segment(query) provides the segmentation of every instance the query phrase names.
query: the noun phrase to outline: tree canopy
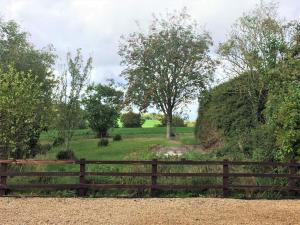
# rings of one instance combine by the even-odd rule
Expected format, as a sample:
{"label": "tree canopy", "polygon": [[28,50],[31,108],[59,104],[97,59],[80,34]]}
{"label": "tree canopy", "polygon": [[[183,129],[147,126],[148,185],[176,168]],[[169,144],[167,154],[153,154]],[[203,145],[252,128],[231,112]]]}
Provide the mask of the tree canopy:
{"label": "tree canopy", "polygon": [[84,62],[81,49],[77,49],[75,57],[73,57],[71,53],[67,53],[67,68],[60,77],[60,84],[59,84],[56,99],[57,112],[58,114],[57,116],[56,127],[59,133],[58,135],[65,140],[65,145],[67,151],[70,147],[70,142],[72,138],[74,130],[78,125],[79,121],[80,114],[80,101],[82,98],[83,92],[87,84],[88,80],[92,67],[92,58],[90,57]]}
{"label": "tree canopy", "polygon": [[212,43],[212,40],[207,32],[200,31],[197,24],[193,22],[184,9],[181,13],[168,14],[164,17],[159,18],[155,17],[149,28],[147,33],[139,32],[135,32],[131,34],[126,38],[124,37],[120,47],[119,53],[122,58],[122,65],[126,66],[122,73],[122,75],[127,82],[126,98],[130,102],[138,106],[142,110],[146,109],[150,106],[154,106],[166,115],[168,127],[167,132],[167,138],[170,138],[173,112],[180,109],[185,105],[198,97],[202,90],[206,88],[209,83],[212,79],[215,63],[209,55],[209,48]]}
{"label": "tree canopy", "polygon": [[[0,149],[0,158],[8,159],[8,157],[19,158],[34,156],[32,153],[31,143],[32,133],[35,132],[40,133],[43,126],[46,121],[46,115],[39,112],[44,109],[43,108],[44,101],[40,97],[43,92],[42,86],[37,77],[30,73],[20,72],[16,71],[12,66],[8,66],[6,73],[0,69]],[[39,122],[39,129],[37,129],[36,124],[37,119]]]}
{"label": "tree canopy", "polygon": [[98,84],[96,85],[90,85],[87,89],[86,96],[84,100],[84,103],[90,127],[96,132],[98,137],[106,137],[108,129],[117,126],[117,122],[120,115],[120,112],[122,108],[123,98],[123,92],[115,89],[112,85],[106,85]]}
{"label": "tree canopy", "polygon": [[[29,34],[23,31],[16,22],[12,21],[7,22],[0,20],[0,68],[3,72],[7,72],[12,65],[15,71],[15,72],[30,73],[39,83],[42,90],[39,96],[34,96],[37,98],[43,103],[35,118],[35,125],[27,132],[31,132],[30,147],[34,148],[38,140],[41,130],[46,129],[49,125],[51,117],[51,105],[53,94],[53,89],[55,85],[55,81],[53,73],[53,69],[55,62],[56,56],[54,53],[54,48],[50,45],[42,49],[37,49],[28,39]],[[42,121],[46,117],[48,122]]]}

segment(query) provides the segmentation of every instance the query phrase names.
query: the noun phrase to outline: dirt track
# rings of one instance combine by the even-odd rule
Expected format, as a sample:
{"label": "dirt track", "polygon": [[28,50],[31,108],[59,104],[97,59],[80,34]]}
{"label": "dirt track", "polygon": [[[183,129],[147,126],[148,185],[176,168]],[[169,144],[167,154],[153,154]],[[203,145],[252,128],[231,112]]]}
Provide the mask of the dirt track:
{"label": "dirt track", "polygon": [[123,224],[132,224],[136,225],[153,224],[171,225],[182,224],[220,225],[218,224],[238,225],[247,224],[264,225],[268,224],[273,225],[300,225],[300,200],[282,200],[278,201],[262,200],[252,200],[216,199],[196,198],[174,199],[116,199],[104,198],[100,199],[60,198],[0,198],[0,224],[6,225],[17,224],[75,224],[110,224],[114,225]]}

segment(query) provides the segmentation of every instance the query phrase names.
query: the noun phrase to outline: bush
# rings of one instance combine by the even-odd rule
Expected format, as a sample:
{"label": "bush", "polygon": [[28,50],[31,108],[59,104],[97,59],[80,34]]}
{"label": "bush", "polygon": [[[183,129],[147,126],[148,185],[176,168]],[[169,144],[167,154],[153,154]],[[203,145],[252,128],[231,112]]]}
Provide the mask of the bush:
{"label": "bush", "polygon": [[57,159],[59,160],[63,160],[76,159],[75,154],[72,150],[61,150],[63,151],[59,151],[56,156]]}
{"label": "bush", "polygon": [[65,139],[62,137],[56,137],[54,141],[53,140],[53,145],[54,147],[59,146],[65,143]]}
{"label": "bush", "polygon": [[52,146],[51,144],[47,143],[48,144],[43,144],[43,145],[38,143],[35,147],[31,148],[26,157],[34,157],[38,154],[45,154],[49,151],[51,150]]}
{"label": "bush", "polygon": [[[172,126],[175,127],[184,127],[187,125],[184,123],[184,119],[182,118],[178,115],[173,115],[172,120]],[[167,120],[165,116],[164,116],[160,119],[161,123],[161,126],[166,126],[167,122]]]}
{"label": "bush", "polygon": [[116,134],[113,138],[114,141],[118,141],[122,140],[122,136],[120,134]]}
{"label": "bush", "polygon": [[152,113],[143,113],[142,116],[143,119],[146,120],[162,120],[160,119],[164,116],[162,114]]}
{"label": "bush", "polygon": [[100,139],[100,141],[98,142],[98,146],[108,146],[109,142],[109,140],[105,138],[104,138]]}
{"label": "bush", "polygon": [[141,127],[144,122],[144,119],[142,119],[141,114],[130,111],[130,112],[123,114],[120,119],[123,125],[123,127],[129,128],[136,127]]}

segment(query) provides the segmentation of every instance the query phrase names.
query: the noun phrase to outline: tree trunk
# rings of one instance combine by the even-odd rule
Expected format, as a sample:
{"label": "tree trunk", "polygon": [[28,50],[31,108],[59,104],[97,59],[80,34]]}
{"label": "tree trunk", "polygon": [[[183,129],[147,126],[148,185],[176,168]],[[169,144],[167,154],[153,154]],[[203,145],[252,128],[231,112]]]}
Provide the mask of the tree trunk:
{"label": "tree trunk", "polygon": [[168,114],[170,115],[166,115],[166,137],[169,141],[171,139],[172,135],[172,114]]}
{"label": "tree trunk", "polygon": [[100,138],[104,138],[108,136],[107,131],[106,129],[99,129],[97,133],[97,137]]}

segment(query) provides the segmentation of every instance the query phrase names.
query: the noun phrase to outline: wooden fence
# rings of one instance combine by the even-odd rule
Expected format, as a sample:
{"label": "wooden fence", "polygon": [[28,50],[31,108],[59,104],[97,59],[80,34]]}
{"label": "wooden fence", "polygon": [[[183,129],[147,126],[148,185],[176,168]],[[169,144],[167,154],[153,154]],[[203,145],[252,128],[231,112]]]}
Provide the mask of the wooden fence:
{"label": "wooden fence", "polygon": [[[235,190],[268,191],[272,191],[287,192],[292,197],[299,196],[300,188],[297,183],[300,179],[298,171],[300,167],[299,163],[292,162],[288,163],[272,162],[253,162],[231,161],[226,160],[220,161],[196,161],[188,160],[172,161],[150,160],[138,161],[132,160],[110,161],[89,160],[81,159],[79,160],[0,160],[1,167],[0,174],[1,178],[0,189],[0,196],[5,196],[8,191],[38,189],[42,190],[47,189],[59,190],[70,189],[78,190],[79,196],[84,196],[88,190],[121,189],[149,189],[152,197],[156,196],[157,190],[172,190],[176,189],[195,190],[199,190],[218,189],[222,191],[223,197],[229,197],[230,191]],[[12,164],[78,164],[80,169],[76,172],[23,172],[12,171],[10,168]],[[59,177],[72,176],[78,177],[79,182],[70,184],[17,184],[11,185],[8,181],[8,177],[26,176],[49,177],[55,176]],[[148,165],[152,170],[148,172],[92,172],[86,171],[86,164],[137,165]],[[88,183],[86,178],[90,176],[123,177],[149,177],[151,182],[144,184],[102,184]],[[180,178],[195,177],[220,178],[223,181],[219,184],[196,184],[192,185],[182,184],[158,184],[158,177],[182,177]],[[189,165],[198,166],[219,166],[222,168],[219,173],[214,172],[188,173],[184,172],[178,173],[163,172],[159,171],[160,165],[175,165],[182,168]],[[259,185],[231,184],[230,179],[239,177],[281,178],[286,178],[288,182],[284,185]],[[231,172],[232,166],[245,166],[266,167],[273,168],[270,173],[239,173]],[[276,173],[274,169],[280,167],[287,168],[285,173]]]}

